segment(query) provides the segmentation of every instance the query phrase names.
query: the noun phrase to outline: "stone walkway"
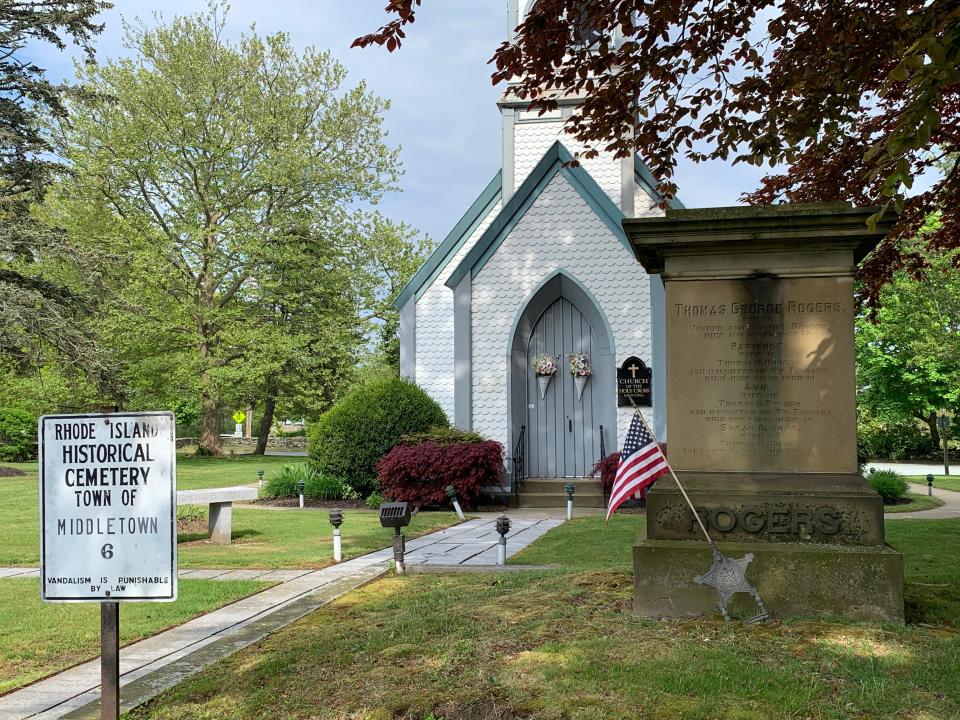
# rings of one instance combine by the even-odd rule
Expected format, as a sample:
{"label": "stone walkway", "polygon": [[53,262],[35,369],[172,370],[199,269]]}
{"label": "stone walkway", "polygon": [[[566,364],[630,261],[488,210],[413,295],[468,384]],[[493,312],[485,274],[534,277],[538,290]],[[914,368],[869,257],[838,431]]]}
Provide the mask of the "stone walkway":
{"label": "stone walkway", "polygon": [[[121,699],[124,712],[143,703],[201,669],[253,643],[386,572],[392,564],[392,548],[385,549],[320,570],[186,570],[179,576],[185,578],[278,580],[281,584],[124,648],[121,652]],[[99,660],[89,661],[0,698],[0,720],[50,720],[58,718],[94,720],[99,717]],[[486,516],[407,541],[406,564],[479,566],[496,562],[495,514]],[[512,526],[508,538],[508,555],[514,554],[563,521],[546,515],[513,511],[510,515]],[[0,568],[0,578],[37,576],[37,568]]]}
{"label": "stone walkway", "polygon": [[[944,505],[924,511],[893,513],[884,514],[885,520],[914,519],[941,519],[960,518],[960,492],[941,489],[934,487],[933,492],[934,496],[944,501]],[[928,489],[926,485],[909,483],[909,492],[927,496]]]}

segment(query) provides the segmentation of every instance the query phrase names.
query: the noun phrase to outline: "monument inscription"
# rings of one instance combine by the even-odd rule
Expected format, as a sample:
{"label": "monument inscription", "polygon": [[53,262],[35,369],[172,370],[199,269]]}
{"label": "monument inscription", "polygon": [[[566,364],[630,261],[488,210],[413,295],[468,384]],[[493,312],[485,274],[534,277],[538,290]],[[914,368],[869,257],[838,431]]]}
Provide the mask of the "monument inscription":
{"label": "monument inscription", "polygon": [[850,327],[854,310],[850,277],[790,278],[762,277],[674,282],[667,285],[667,335],[671,349],[669,406],[668,410],[670,459],[677,470],[748,472],[852,472],[856,470],[855,446],[855,390],[850,369],[855,355]]}

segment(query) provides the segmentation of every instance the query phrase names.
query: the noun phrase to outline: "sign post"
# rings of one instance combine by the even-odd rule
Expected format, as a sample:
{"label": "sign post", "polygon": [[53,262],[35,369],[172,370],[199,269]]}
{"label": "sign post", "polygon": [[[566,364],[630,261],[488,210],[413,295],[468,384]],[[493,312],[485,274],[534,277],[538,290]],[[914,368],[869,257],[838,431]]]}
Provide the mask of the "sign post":
{"label": "sign post", "polygon": [[243,437],[243,424],[247,417],[243,411],[238,410],[231,416],[235,423],[235,437]]}
{"label": "sign post", "polygon": [[937,415],[937,424],[942,435],[943,451],[944,473],[946,476],[950,476],[948,441],[948,435],[950,424],[950,418],[946,415]]}
{"label": "sign post", "polygon": [[41,461],[41,593],[47,602],[101,602],[101,719],[114,720],[119,716],[119,604],[128,601],[174,601],[177,597],[175,434],[174,414],[168,412],[43,416],[39,422]]}

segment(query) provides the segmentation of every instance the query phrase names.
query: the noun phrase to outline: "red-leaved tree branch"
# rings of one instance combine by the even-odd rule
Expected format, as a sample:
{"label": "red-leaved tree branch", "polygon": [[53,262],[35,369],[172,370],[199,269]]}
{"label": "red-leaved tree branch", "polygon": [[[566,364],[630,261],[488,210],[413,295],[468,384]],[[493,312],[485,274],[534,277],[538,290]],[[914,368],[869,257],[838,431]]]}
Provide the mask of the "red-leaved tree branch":
{"label": "red-leaved tree branch", "polygon": [[[955,163],[960,146],[960,6],[953,0],[539,0],[516,30],[514,38],[498,47],[493,57],[493,83],[509,81],[510,92],[546,113],[568,97],[583,97],[566,127],[586,148],[581,157],[593,157],[603,150],[623,157],[637,151],[659,179],[662,193],[675,194],[674,173],[680,156],[699,162],[716,159],[770,166],[773,170],[745,200],[754,203],[846,200],[902,213],[893,233],[862,267],[866,299],[872,303],[895,267],[922,267],[923,258],[901,252],[900,240],[914,234],[933,212],[941,213],[940,223],[929,239],[935,248],[960,246],[960,174]],[[385,11],[394,18],[376,32],[355,40],[355,46],[384,45],[391,51],[397,49],[422,0],[391,0]],[[922,192],[913,190],[921,176],[931,186]]]}

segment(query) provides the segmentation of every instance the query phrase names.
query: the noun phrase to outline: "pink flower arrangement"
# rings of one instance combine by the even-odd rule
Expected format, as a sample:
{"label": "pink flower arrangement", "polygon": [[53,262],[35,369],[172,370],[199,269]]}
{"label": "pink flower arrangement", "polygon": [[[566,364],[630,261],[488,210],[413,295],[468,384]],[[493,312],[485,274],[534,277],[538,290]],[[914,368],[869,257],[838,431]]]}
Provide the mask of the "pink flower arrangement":
{"label": "pink flower arrangement", "polygon": [[557,363],[555,358],[546,354],[540,354],[535,357],[532,362],[532,366],[536,376],[549,377],[555,375],[557,371]]}
{"label": "pink flower arrangement", "polygon": [[576,377],[588,377],[592,375],[592,369],[590,365],[588,354],[582,353],[574,353],[569,356],[570,362],[570,373]]}

